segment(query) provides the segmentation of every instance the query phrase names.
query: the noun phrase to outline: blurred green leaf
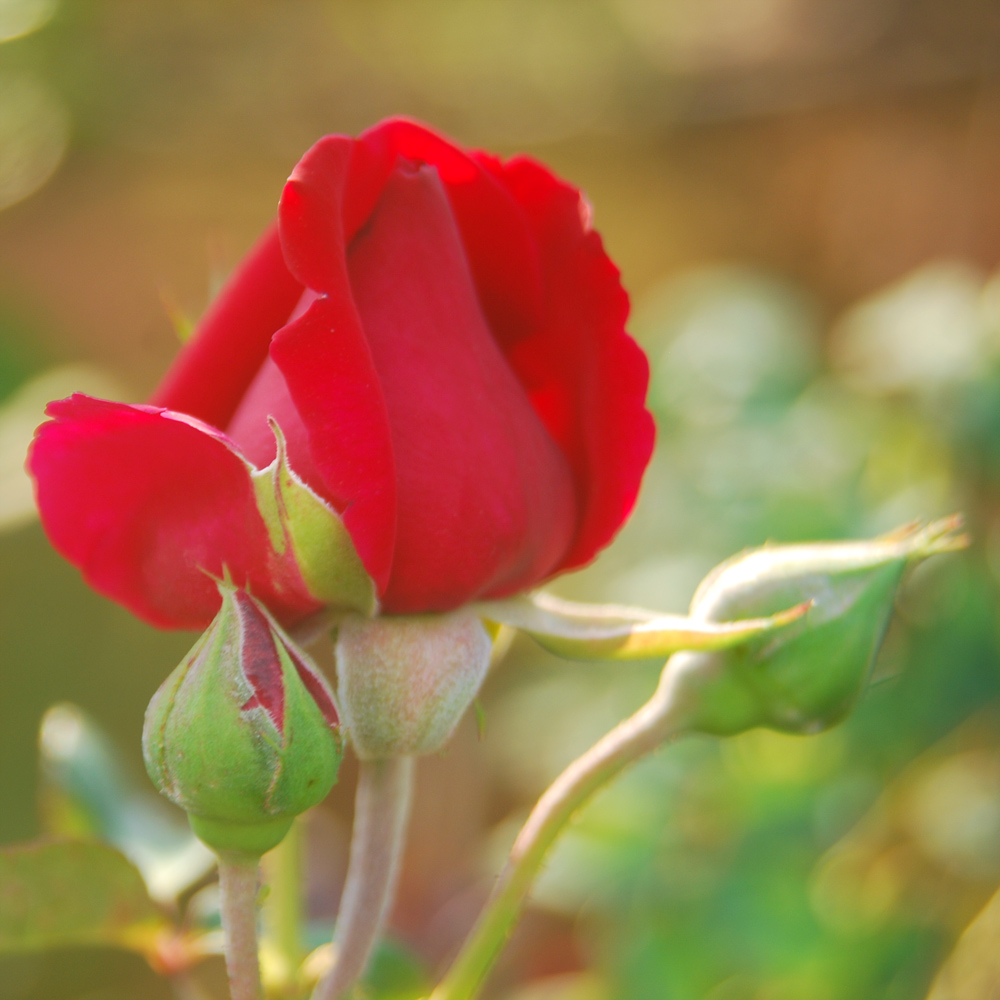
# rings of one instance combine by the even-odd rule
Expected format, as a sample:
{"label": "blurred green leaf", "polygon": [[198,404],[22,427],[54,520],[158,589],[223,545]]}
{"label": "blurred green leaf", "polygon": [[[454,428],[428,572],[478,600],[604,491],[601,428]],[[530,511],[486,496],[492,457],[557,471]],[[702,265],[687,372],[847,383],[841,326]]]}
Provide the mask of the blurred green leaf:
{"label": "blurred green leaf", "polygon": [[367,991],[367,1000],[416,1000],[425,995],[431,985],[424,965],[413,951],[397,941],[390,938],[382,941],[376,950],[363,982]]}
{"label": "blurred green leaf", "polygon": [[37,842],[0,849],[0,952],[30,951],[69,946],[112,945],[149,954],[157,936],[169,926],[167,920],[151,900],[139,871],[118,851],[101,843],[81,841]]}
{"label": "blurred green leaf", "polygon": [[215,862],[212,853],[194,836],[181,814],[168,806],[153,791],[140,784],[123,765],[118,751],[93,720],[77,707],[64,703],[51,707],[43,718],[40,735],[43,823],[48,833],[59,835],[81,835],[97,837],[119,848],[141,871],[152,897],[162,902],[170,901],[207,873]]}
{"label": "blurred green leaf", "polygon": [[803,291],[782,278],[751,268],[722,266],[696,269],[667,280],[637,308],[635,326],[645,344],[662,346],[651,385],[651,405],[661,418],[705,426],[725,425],[753,411],[773,409],[777,403],[797,396],[817,369],[818,309]]}

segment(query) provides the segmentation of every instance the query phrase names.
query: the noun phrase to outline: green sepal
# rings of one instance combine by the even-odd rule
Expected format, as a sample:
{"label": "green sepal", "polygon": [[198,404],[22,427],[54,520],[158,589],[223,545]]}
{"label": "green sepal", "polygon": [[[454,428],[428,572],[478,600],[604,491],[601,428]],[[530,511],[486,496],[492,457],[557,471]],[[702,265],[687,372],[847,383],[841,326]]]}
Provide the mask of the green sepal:
{"label": "green sepal", "polygon": [[336,609],[354,611],[371,617],[378,610],[377,589],[357,553],[350,535],[336,511],[297,476],[288,463],[285,438],[276,421],[269,421],[276,440],[278,454],[268,467],[251,472],[258,508],[268,530],[271,546],[279,557],[290,553],[310,593],[319,601]]}
{"label": "green sepal", "polygon": [[808,603],[797,602],[770,615],[738,621],[717,622],[623,606],[584,604],[562,600],[546,593],[539,593],[477,604],[472,607],[484,620],[514,627],[530,636],[546,650],[571,660],[620,661],[662,658],[680,650],[709,650],[724,649],[788,626],[808,611]]}

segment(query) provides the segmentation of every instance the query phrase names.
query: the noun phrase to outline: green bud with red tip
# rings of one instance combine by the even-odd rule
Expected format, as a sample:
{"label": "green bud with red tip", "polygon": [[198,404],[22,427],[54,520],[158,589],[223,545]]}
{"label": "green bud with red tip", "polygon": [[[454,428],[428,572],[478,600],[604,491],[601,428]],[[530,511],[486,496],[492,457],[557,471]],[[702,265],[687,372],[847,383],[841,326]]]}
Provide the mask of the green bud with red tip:
{"label": "green bud with red tip", "polygon": [[295,816],[321,801],[335,782],[342,750],[337,713],[331,691],[315,666],[274,621],[265,608],[245,591],[220,582],[222,605],[212,624],[154,696],[146,712],[142,747],[149,775],[161,793],[187,811],[194,832],[214,850],[262,854],[283,840]]}
{"label": "green bud with red tip", "polygon": [[955,533],[961,522],[954,517],[923,527],[912,525],[872,540],[792,545],[770,545],[740,554],[717,567],[700,586],[692,602],[691,614],[694,619],[720,622],[762,617],[810,601],[808,612],[787,627],[726,650],[675,653],[664,668],[672,679],[690,729],[724,736],[761,726],[791,733],[816,733],[838,722],[848,713],[864,690],[894,610],[897,591],[907,569],[931,555],[965,547],[968,539]]}

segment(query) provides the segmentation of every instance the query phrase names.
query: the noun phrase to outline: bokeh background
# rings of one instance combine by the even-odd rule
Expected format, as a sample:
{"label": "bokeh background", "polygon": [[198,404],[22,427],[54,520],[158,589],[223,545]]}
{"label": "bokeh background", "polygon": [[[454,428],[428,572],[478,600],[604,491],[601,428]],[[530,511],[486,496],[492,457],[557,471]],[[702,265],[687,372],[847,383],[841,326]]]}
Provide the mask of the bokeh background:
{"label": "bokeh background", "polygon": [[[733,740],[680,742],[635,768],[594,802],[559,848],[486,995],[500,1000],[987,1000],[998,987],[1000,848],[1000,671],[997,622],[1000,534],[1000,182],[1000,8],[990,0],[64,0],[0,0],[0,842],[22,841],[40,832],[37,733],[43,712],[57,701],[79,704],[120,747],[124,766],[143,779],[138,744],[144,705],[193,637],[155,632],[90,592],[49,547],[32,513],[22,454],[45,401],[77,389],[138,402],[148,394],[220,283],[273,214],[283,181],[302,152],[324,132],[356,132],[387,114],[414,114],[465,143],[538,156],[585,190],[633,302],[632,330],[650,354],[660,442],[634,520],[597,564],[554,585],[561,595],[683,611],[703,573],[737,549],[766,541],[861,536],[961,508],[976,540],[969,554],[937,560],[910,580],[866,700],[846,725],[816,738],[754,732]],[[467,718],[447,754],[421,762],[415,821],[393,925],[395,963],[406,972],[377,996],[405,999],[455,951],[530,804],[562,767],[650,694],[660,664],[600,666],[558,662],[519,640],[482,693],[484,729]],[[108,950],[0,957],[2,1000],[168,998],[172,992],[134,955]],[[348,762],[340,785],[308,822],[308,896],[317,928],[332,920],[346,864],[354,770]],[[219,961],[208,961],[200,988],[219,990]]]}

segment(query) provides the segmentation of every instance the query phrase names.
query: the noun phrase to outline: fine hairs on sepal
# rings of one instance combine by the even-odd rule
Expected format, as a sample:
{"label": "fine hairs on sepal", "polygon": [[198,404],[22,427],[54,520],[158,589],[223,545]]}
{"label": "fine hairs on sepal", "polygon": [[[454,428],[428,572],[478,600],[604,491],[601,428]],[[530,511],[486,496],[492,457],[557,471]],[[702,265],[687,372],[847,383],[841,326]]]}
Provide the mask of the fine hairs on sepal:
{"label": "fine hairs on sepal", "polygon": [[366,618],[354,615],[345,617],[339,624],[336,645],[338,692],[343,718],[353,747],[361,760],[434,753],[442,748],[476,695],[490,665],[493,642],[478,615],[468,610],[444,615]]}

